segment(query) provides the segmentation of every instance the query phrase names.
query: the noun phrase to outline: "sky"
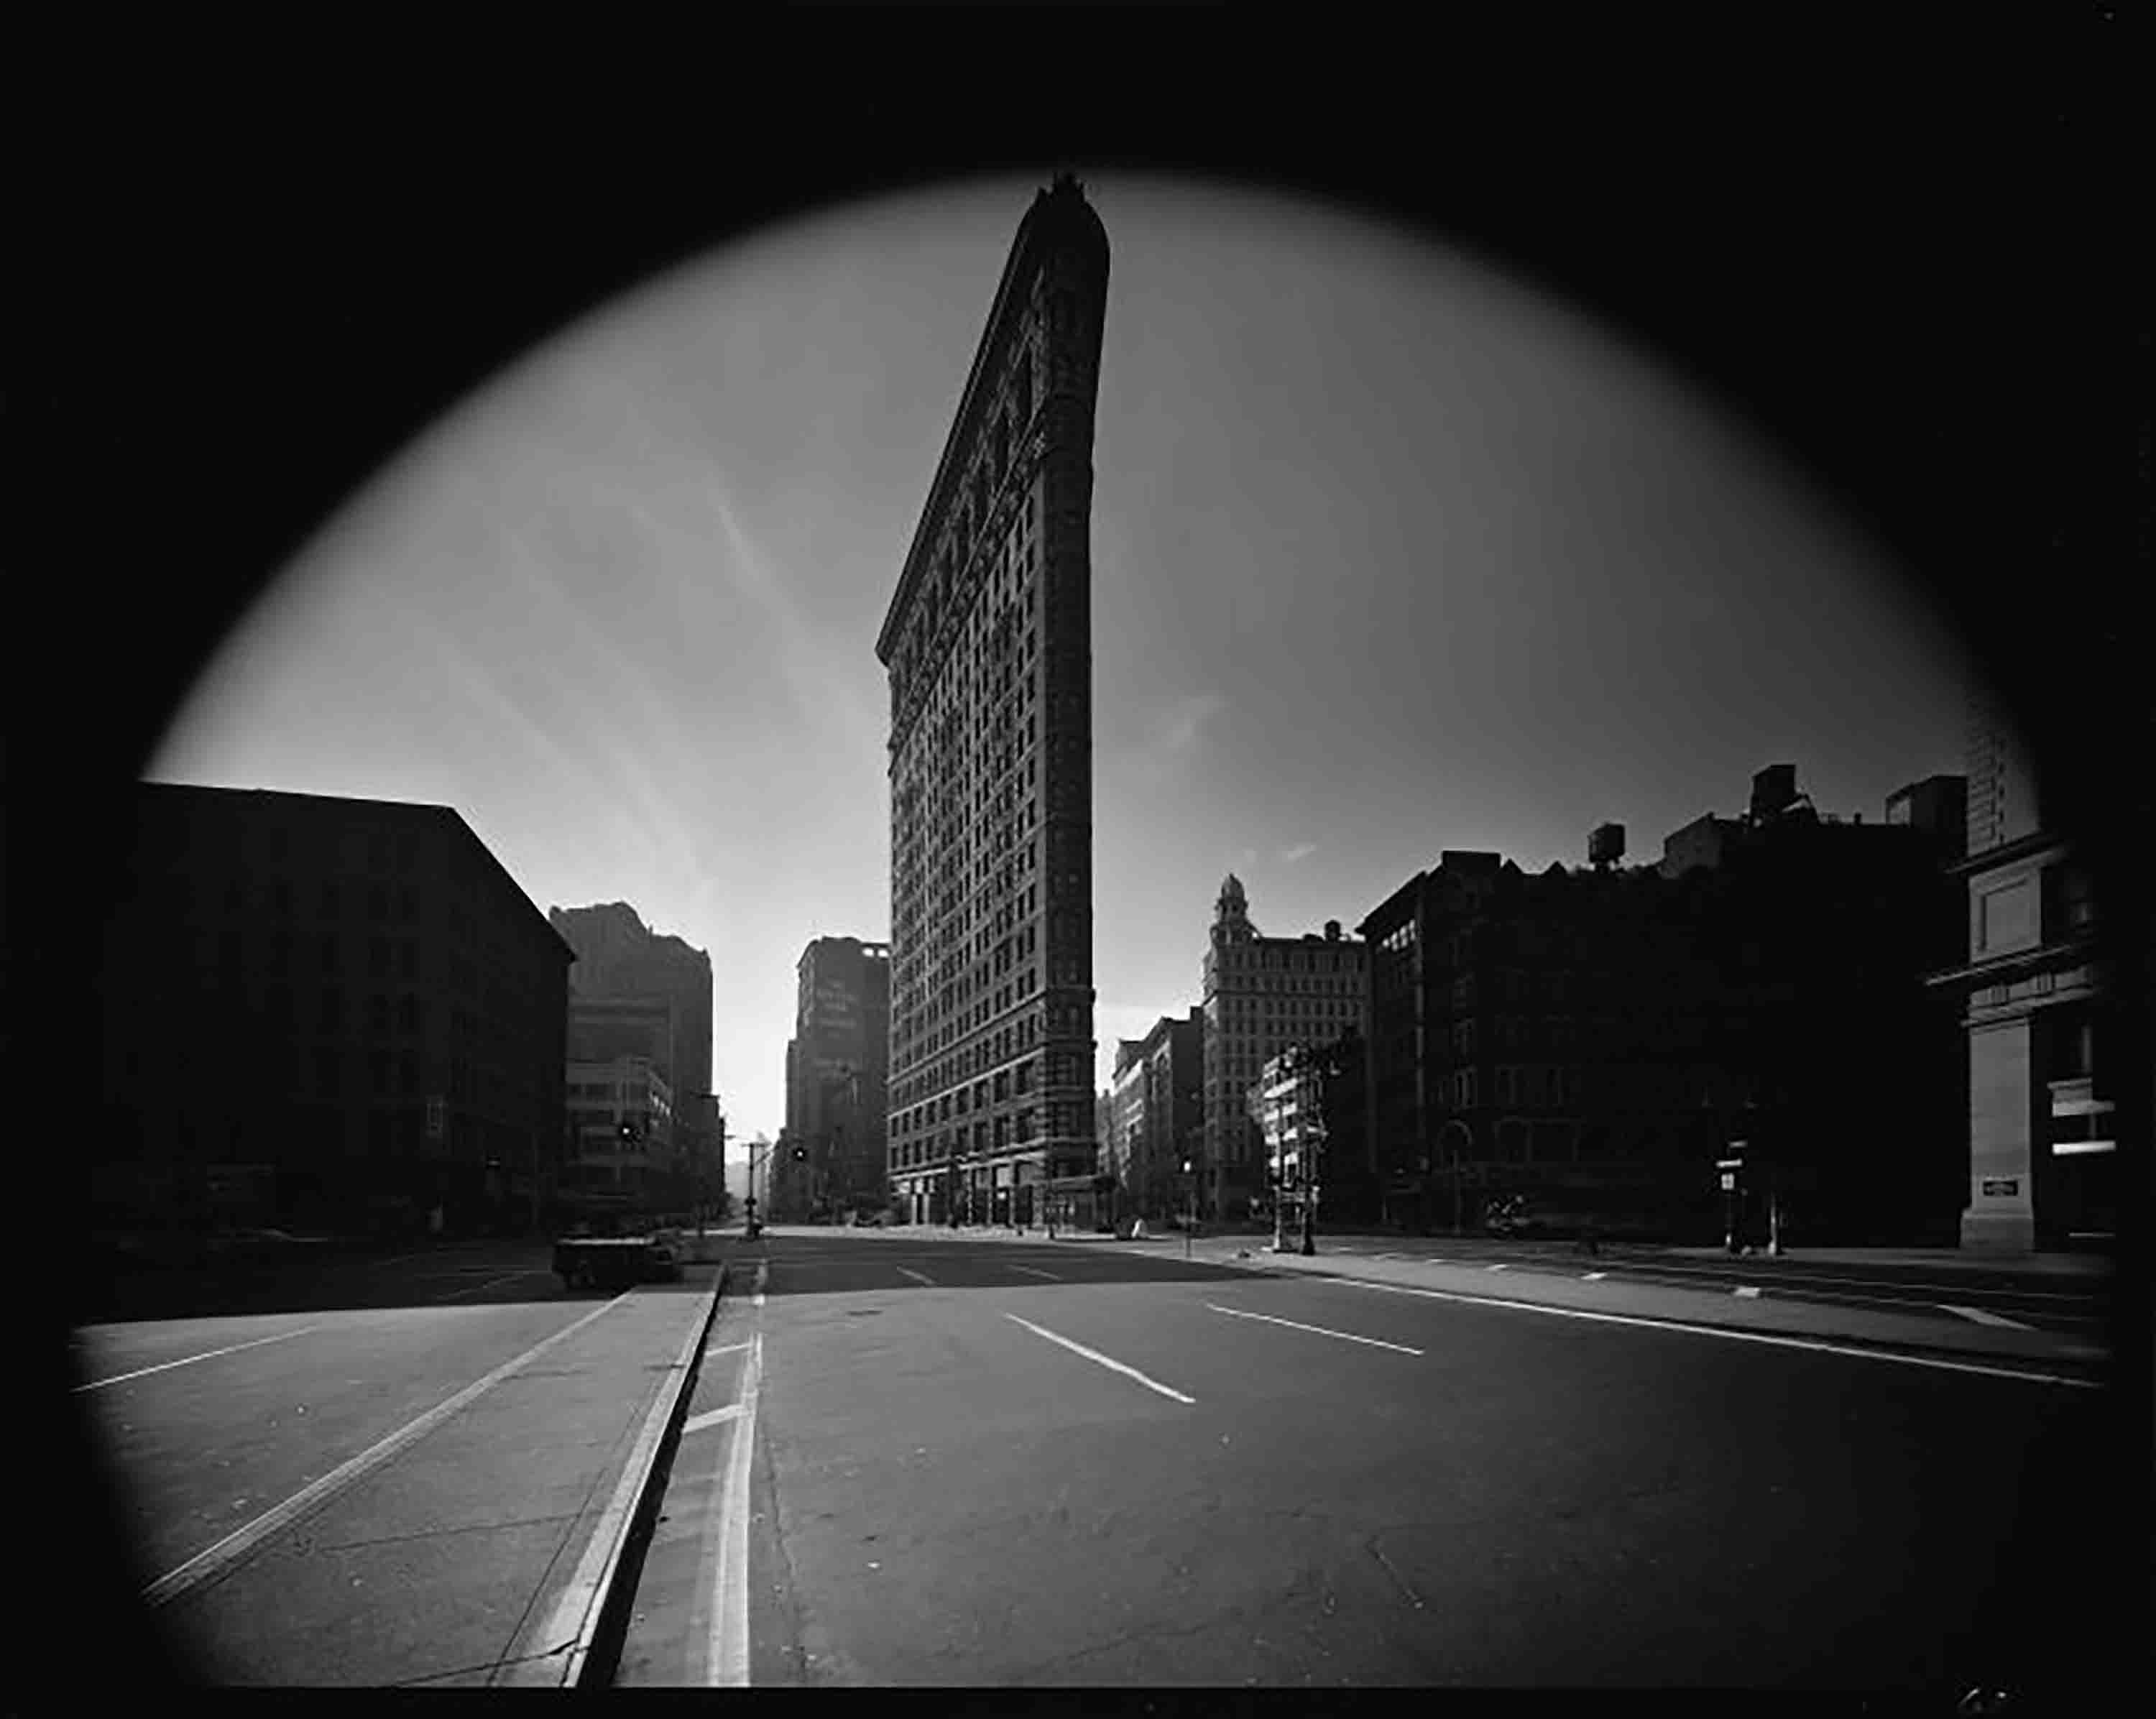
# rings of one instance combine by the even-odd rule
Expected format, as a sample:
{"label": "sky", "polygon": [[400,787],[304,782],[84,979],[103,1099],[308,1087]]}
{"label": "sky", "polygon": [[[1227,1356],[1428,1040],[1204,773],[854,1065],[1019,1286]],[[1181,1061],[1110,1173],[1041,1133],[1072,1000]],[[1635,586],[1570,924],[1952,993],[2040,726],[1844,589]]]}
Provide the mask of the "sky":
{"label": "sky", "polygon": [[[1822,811],[1877,818],[1895,788],[1962,764],[1963,664],[1882,552],[1722,405],[1690,393],[1666,364],[1478,257],[1314,203],[1182,181],[1088,177],[1111,248],[1092,509],[1096,1039],[1104,1086],[1118,1041],[1196,1003],[1213,899],[1232,869],[1270,936],[1356,921],[1445,849],[1495,849],[1529,869],[1581,862],[1592,826],[1621,822],[1635,861],[1695,816],[1741,810],[1755,769],[1786,761]],[[626,900],[655,928],[708,951],[716,976],[714,1074],[733,1140],[779,1131],[798,955],[818,936],[888,936],[887,683],[873,651],[1014,236],[1040,180],[988,180],[825,213],[693,261],[565,331],[457,407],[326,524],[210,662],[151,762],[151,779],[442,803],[459,811],[540,908]]]}

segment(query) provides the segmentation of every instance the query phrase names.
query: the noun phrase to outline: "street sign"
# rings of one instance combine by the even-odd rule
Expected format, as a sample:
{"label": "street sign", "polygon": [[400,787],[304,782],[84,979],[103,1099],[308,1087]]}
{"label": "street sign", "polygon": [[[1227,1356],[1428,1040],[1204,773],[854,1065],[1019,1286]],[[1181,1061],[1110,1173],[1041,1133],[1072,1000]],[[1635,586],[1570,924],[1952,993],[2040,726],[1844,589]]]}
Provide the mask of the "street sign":
{"label": "street sign", "polygon": [[1737,1178],[1732,1173],[1724,1172],[1720,1177],[1721,1189],[1725,1192],[1735,1191]]}
{"label": "street sign", "polygon": [[2018,1193],[2018,1178],[1984,1178],[1982,1183],[1982,1193],[1987,1197],[2015,1197]]}
{"label": "street sign", "polygon": [[1727,1172],[1740,1170],[1743,1166],[1743,1160],[1740,1158],[1727,1158],[1717,1161],[1716,1168]]}

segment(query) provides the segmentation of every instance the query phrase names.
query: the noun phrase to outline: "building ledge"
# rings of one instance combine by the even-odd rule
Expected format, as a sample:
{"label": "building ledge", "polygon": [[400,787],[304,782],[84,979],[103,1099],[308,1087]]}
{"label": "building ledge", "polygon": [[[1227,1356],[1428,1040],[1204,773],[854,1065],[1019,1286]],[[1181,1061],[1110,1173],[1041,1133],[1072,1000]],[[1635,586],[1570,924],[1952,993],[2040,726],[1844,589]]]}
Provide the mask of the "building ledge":
{"label": "building ledge", "polygon": [[2029,948],[2005,952],[1928,975],[1924,982],[1928,987],[1979,986],[2055,967],[2091,960],[2097,953],[2099,942],[2094,934],[2085,932],[2065,942],[2043,943]]}

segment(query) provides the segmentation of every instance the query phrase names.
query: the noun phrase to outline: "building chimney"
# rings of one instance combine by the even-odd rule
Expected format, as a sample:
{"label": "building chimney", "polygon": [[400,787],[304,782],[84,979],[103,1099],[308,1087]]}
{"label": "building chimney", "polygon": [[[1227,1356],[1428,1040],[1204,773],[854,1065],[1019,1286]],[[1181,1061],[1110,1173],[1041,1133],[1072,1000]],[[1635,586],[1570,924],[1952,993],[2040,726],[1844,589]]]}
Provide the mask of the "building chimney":
{"label": "building chimney", "polygon": [[1325,929],[1325,936],[1327,942],[1336,942],[1340,940],[1342,934],[1342,926],[1340,921],[1334,920],[1326,921]]}

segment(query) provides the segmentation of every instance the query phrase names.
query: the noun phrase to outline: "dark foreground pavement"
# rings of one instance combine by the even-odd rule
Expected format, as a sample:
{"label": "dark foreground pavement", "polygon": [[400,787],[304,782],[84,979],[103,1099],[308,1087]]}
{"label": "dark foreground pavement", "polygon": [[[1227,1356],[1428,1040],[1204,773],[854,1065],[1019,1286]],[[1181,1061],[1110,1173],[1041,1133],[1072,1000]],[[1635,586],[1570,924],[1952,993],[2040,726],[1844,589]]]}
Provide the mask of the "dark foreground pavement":
{"label": "dark foreground pavement", "polygon": [[[730,1295],[712,1337],[639,1586],[620,1681],[638,1684],[1714,1686],[1960,1691],[1981,1682],[2041,1694],[2093,1691],[2137,1653],[2141,1588],[2117,1585],[2122,1550],[2144,1559],[2118,1508],[2130,1422],[2101,1383],[1987,1346],[2065,1341],[1950,1320],[1966,1360],[1821,1340],[1804,1322],[1861,1316],[1808,1305],[1743,1311],[1753,1331],[1704,1317],[1727,1293],[1599,1280],[1593,1305],[1197,1260],[1142,1249],[783,1231],[734,1254],[767,1271],[764,1296]],[[1627,1311],[1677,1296],[1696,1321]]]}
{"label": "dark foreground pavement", "polygon": [[317,1686],[559,1681],[618,1528],[624,1480],[649,1449],[655,1407],[685,1365],[712,1309],[716,1270],[692,1267],[685,1281],[608,1296],[567,1296],[529,1260],[463,1261],[481,1274],[419,1293],[426,1270],[413,1271],[388,1306],[320,1308],[91,1327],[78,1332],[79,1398],[103,1455],[141,1571],[143,1605],[194,1674],[218,1682]]}

